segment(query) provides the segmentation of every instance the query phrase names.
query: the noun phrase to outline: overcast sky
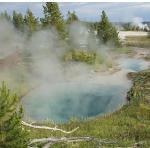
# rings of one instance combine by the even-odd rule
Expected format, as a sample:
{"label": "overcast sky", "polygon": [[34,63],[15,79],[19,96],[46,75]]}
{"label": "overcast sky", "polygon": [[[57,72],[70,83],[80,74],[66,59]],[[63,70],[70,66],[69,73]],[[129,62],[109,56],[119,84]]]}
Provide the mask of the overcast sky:
{"label": "overcast sky", "polygon": [[[105,10],[108,16],[111,21],[132,21],[133,18],[137,17],[144,21],[150,21],[150,3],[101,3],[90,3],[86,2],[80,3],[75,3],[71,2],[73,3],[59,3],[60,9],[65,18],[66,17],[67,11],[76,11],[76,13],[81,20],[88,21],[97,21],[100,19],[100,15],[102,10]],[[44,3],[2,3],[1,1],[0,6],[0,12],[7,10],[11,15],[13,10],[17,10],[18,12],[22,12],[23,14],[26,12],[27,8],[30,8],[36,16],[41,17],[42,17],[42,5],[44,5]]]}

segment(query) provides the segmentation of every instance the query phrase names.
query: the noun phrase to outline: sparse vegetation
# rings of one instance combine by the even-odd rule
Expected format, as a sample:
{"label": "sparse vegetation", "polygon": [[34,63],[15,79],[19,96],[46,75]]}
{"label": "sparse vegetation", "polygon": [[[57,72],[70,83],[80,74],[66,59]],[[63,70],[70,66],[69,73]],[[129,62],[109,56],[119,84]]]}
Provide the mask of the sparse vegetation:
{"label": "sparse vegetation", "polygon": [[133,46],[138,47],[142,47],[145,48],[143,47],[147,48],[145,47],[149,48],[150,46],[150,38],[146,36],[141,37],[143,36],[133,36],[131,37],[126,37],[126,38],[125,42],[126,46]]}

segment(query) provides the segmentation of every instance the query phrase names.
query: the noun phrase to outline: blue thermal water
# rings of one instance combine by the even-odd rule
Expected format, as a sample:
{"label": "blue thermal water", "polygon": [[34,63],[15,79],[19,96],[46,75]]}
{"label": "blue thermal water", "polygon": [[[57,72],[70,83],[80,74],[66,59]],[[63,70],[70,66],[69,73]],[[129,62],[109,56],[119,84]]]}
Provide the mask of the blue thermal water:
{"label": "blue thermal water", "polygon": [[142,59],[124,58],[125,59],[121,59],[119,63],[120,68],[129,70],[130,71],[135,71],[136,72],[147,69],[149,67],[149,63],[145,61]]}
{"label": "blue thermal water", "polygon": [[[116,82],[120,79],[113,81],[109,84],[104,85],[85,82],[86,83],[57,83],[53,85],[49,85],[41,86],[31,92],[23,98],[23,105],[25,112],[25,116],[30,118],[34,120],[47,120],[45,119],[51,120],[55,122],[61,123],[62,122],[66,122],[72,118],[84,119],[88,117],[94,117],[98,115],[102,115],[116,110],[125,103],[125,97],[130,85],[125,85],[121,82],[118,86]],[[141,59],[137,59],[123,58],[125,59],[120,59],[119,63],[119,67],[126,70],[131,71],[140,71],[148,68],[148,63]],[[126,79],[122,81],[127,81]]]}
{"label": "blue thermal water", "polygon": [[125,101],[125,93],[128,89],[124,86],[115,85],[107,86],[102,86],[104,85],[99,86],[98,84],[78,84],[74,83],[68,84],[69,83],[66,83],[62,84],[57,84],[54,89],[48,89],[47,90],[48,86],[43,86],[33,91],[27,95],[24,99],[23,105],[25,109],[25,114],[29,117],[35,120],[45,120],[47,119],[52,120],[56,122],[65,122],[74,117],[79,119],[83,119],[85,118],[103,114],[114,111],[115,110],[121,106]]}

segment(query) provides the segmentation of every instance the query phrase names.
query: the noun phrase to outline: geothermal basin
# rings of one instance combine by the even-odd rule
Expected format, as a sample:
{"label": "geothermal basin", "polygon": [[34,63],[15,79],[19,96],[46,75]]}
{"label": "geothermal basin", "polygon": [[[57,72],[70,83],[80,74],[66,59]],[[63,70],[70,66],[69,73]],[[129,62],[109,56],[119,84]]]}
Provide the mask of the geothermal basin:
{"label": "geothermal basin", "polygon": [[131,85],[131,81],[127,80],[126,74],[131,71],[135,71],[134,72],[142,70],[147,69],[149,65],[146,61],[139,59],[130,59],[120,58],[118,66],[121,70],[113,74],[101,75],[101,73],[95,73],[97,72],[91,74],[89,73],[85,75],[81,76],[77,79],[70,81],[65,82],[49,83],[40,86],[32,91],[27,95],[23,99],[23,106],[25,110],[25,117],[37,121],[48,120],[53,121],[57,123],[63,123],[68,121],[73,118],[84,119],[90,118],[94,117],[98,115],[103,115],[114,111],[120,108],[124,104],[126,103],[126,94],[129,89]]}

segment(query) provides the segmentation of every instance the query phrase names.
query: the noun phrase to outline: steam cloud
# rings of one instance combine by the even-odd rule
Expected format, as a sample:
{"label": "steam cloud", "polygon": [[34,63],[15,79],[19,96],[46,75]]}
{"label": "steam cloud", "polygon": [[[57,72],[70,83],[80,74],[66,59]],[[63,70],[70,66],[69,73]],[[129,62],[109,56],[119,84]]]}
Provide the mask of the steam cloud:
{"label": "steam cloud", "polygon": [[[89,80],[89,71],[92,71],[90,66],[84,64],[78,63],[64,64],[61,60],[62,56],[66,50],[67,46],[64,42],[59,40],[57,37],[57,32],[54,30],[41,30],[34,33],[30,39],[27,38],[27,35],[21,33],[16,30],[11,23],[4,20],[0,20],[0,31],[2,32],[0,35],[0,48],[1,62],[5,59],[10,62],[16,59],[19,59],[19,62],[8,68],[6,64],[4,69],[1,69],[1,78],[0,76],[1,81],[6,79],[7,82],[6,75],[10,74],[9,79],[14,79],[14,76],[18,72],[17,76],[20,80],[24,77],[25,81],[32,82],[32,79],[40,83],[49,82],[59,81],[63,82],[67,79],[71,79],[75,81],[78,77],[82,78],[82,75],[84,75],[84,81],[86,77]],[[81,23],[74,22],[76,23],[71,24],[69,28],[69,34],[72,43],[75,48],[76,49],[80,48],[84,48],[88,50],[97,50],[103,57],[107,57],[111,62],[111,56],[108,55],[107,51],[108,47],[103,46],[105,45],[98,44],[96,37],[91,34],[86,26]],[[14,52],[20,53],[13,57]],[[100,66],[105,68],[105,64]],[[15,72],[13,76],[12,70]],[[30,66],[30,71],[29,69]],[[17,72],[16,71],[17,68]]]}
{"label": "steam cloud", "polygon": [[147,24],[143,24],[143,19],[139,17],[135,17],[134,19],[133,17],[132,25],[135,26],[136,26],[143,30],[146,29],[146,30],[150,30],[149,26]]}
{"label": "steam cloud", "polygon": [[[126,75],[126,71],[121,71],[111,75],[104,73],[103,74],[94,72],[91,66],[81,63],[64,63],[61,58],[64,53],[68,47],[65,43],[57,38],[57,32],[54,30],[41,30],[34,33],[31,38],[28,39],[26,35],[19,32],[10,23],[5,20],[0,20],[0,56],[0,81],[6,81],[12,89],[17,88],[20,94],[25,88],[29,89],[37,87],[42,86],[43,93],[47,93],[59,84],[65,84],[65,88],[69,87],[71,83],[77,83],[80,90],[80,84],[85,84],[87,81],[89,85],[92,84],[96,84],[108,86],[114,85],[123,86],[127,89],[129,85],[129,81],[127,81]],[[71,39],[71,42],[75,48],[79,47],[86,48],[81,45],[84,45],[88,47],[87,50],[97,50],[105,60],[107,58],[110,62],[114,61],[108,51],[108,47],[98,43],[96,37],[90,33],[87,27],[80,23],[75,23],[70,25],[69,30],[69,35]],[[104,70],[106,67],[105,63],[99,67]],[[35,95],[39,93],[38,89],[34,90]],[[83,92],[85,88],[82,85],[81,90]],[[13,63],[11,66],[7,63]],[[91,91],[95,91],[93,88]],[[46,112],[43,110],[39,110],[41,111]]]}

